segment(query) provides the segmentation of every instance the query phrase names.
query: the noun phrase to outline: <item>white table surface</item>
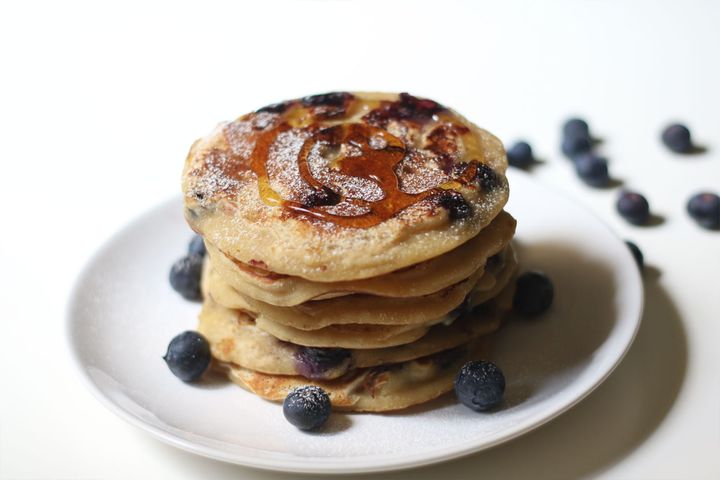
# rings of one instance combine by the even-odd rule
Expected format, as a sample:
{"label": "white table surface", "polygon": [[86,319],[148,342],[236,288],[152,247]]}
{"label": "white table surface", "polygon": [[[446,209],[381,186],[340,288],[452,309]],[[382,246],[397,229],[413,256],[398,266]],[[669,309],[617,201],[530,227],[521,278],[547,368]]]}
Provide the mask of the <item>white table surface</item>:
{"label": "white table surface", "polygon": [[[626,2],[592,1],[499,2],[299,1],[291,2],[116,2],[21,2],[0,5],[0,109],[2,229],[0,253],[0,310],[4,327],[0,347],[0,479],[222,478],[277,479],[287,475],[254,471],[201,458],[164,445],[114,416],[90,395],[69,363],[64,333],[66,298],[77,274],[98,246],[137,214],[178,193],[181,165],[191,142],[221,121],[277,100],[333,89],[408,91],[451,105],[507,142],[526,137],[544,162],[533,170],[537,180],[565,192],[604,219],[623,236],[637,241],[646,255],[646,311],[637,340],[621,366],[594,394],[560,418],[528,435],[486,452],[439,466],[378,476],[387,479],[486,478],[720,478],[720,295],[718,289],[720,233],[703,231],[683,211],[690,194],[705,189],[720,192],[720,2]],[[574,112],[586,117],[611,162],[611,173],[629,187],[645,193],[662,225],[635,228],[620,220],[613,208],[618,189],[594,190],[582,185],[558,151],[560,123]],[[665,150],[657,139],[662,127],[675,118],[686,122],[708,153],[682,158]]]}

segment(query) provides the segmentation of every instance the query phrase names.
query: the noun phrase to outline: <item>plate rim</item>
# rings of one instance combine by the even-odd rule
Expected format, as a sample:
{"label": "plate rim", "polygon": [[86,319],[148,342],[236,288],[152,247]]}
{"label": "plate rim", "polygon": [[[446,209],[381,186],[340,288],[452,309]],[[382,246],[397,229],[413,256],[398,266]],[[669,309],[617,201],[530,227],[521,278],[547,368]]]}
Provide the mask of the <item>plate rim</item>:
{"label": "plate rim", "polygon": [[[578,404],[599,387],[615,370],[622,361],[633,344],[641,325],[644,307],[644,286],[639,269],[634,269],[631,282],[635,283],[639,294],[636,298],[635,312],[628,312],[635,319],[633,327],[623,340],[621,350],[609,367],[599,376],[590,380],[581,393],[565,401],[550,413],[540,412],[525,419],[514,428],[488,441],[478,443],[477,438],[430,452],[425,451],[415,454],[392,454],[363,456],[349,459],[345,457],[290,456],[279,458],[282,454],[232,444],[245,455],[233,454],[180,437],[174,433],[149,423],[121,406],[108,396],[90,376],[87,366],[82,361],[75,343],[74,312],[80,296],[81,289],[93,266],[106,252],[116,238],[136,223],[163,210],[179,199],[173,196],[134,217],[111,234],[93,253],[86,261],[71,287],[65,310],[64,341],[73,366],[85,387],[106,408],[130,424],[147,432],[160,441],[185,451],[228,463],[257,469],[290,473],[323,474],[348,474],[389,472],[437,464],[489,449],[519,437],[548,423]],[[541,182],[524,172],[512,171],[511,176],[519,176],[560,198],[569,201],[577,209],[588,215],[609,234],[620,242],[625,242],[603,219],[568,195]],[[636,262],[627,249],[625,262]]]}

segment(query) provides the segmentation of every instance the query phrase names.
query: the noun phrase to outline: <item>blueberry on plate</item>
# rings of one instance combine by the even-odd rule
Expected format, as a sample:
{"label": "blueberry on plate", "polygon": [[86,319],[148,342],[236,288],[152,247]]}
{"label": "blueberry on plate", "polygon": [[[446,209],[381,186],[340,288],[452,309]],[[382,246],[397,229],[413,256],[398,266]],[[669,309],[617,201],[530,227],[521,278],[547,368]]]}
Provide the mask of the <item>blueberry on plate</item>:
{"label": "blueberry on plate", "polygon": [[692,196],[687,203],[687,210],[690,216],[701,226],[708,229],[720,229],[720,197],[716,194],[707,192],[703,192]]}
{"label": "blueberry on plate", "polygon": [[566,157],[572,159],[581,154],[590,152],[592,148],[592,142],[589,136],[568,136],[563,139],[561,147]]}
{"label": "blueberry on plate", "polygon": [[642,252],[637,245],[633,242],[626,240],[625,242],[632,254],[640,270],[644,270],[644,256]]}
{"label": "blueberry on plate", "polygon": [[502,401],[505,388],[505,378],[502,372],[494,363],[486,361],[472,361],[465,364],[461,369],[454,381],[454,390],[459,401],[466,406],[476,411],[486,411],[496,406]]}
{"label": "blueberry on plate", "polygon": [[618,213],[626,220],[632,224],[637,225],[645,225],[649,219],[650,215],[649,205],[647,199],[642,195],[638,193],[625,191],[620,194],[616,206]]}
{"label": "blueberry on plate", "polygon": [[203,261],[203,257],[196,254],[190,254],[175,262],[172,266],[170,271],[169,278],[170,283],[173,289],[179,293],[183,298],[193,301],[198,301],[202,300],[202,296],[200,286]]}
{"label": "blueberry on plate", "polygon": [[206,254],[206,249],[202,236],[195,234],[189,244],[188,249],[188,255],[199,255],[203,258]]}
{"label": "blueberry on plate", "polygon": [[578,118],[569,118],[563,125],[562,131],[563,137],[567,138],[574,137],[583,137],[590,138],[589,126],[588,126],[587,122],[582,119]]}
{"label": "blueberry on plate", "polygon": [[211,355],[208,341],[200,334],[194,331],[186,331],[173,338],[169,344],[166,354],[163,358],[173,374],[184,382],[192,382],[198,380],[208,368],[211,360]]}
{"label": "blueberry on plate", "polygon": [[508,149],[506,153],[509,165],[518,168],[528,168],[533,162],[533,154],[531,146],[526,142],[522,141],[518,141],[509,149]]}
{"label": "blueberry on plate", "polygon": [[286,419],[293,425],[302,430],[313,430],[323,425],[329,418],[331,411],[331,403],[328,394],[320,387],[310,385],[297,387],[288,394],[283,403],[283,413]]}
{"label": "blueberry on plate", "polygon": [[519,314],[526,317],[532,317],[537,316],[545,312],[552,304],[554,297],[554,288],[552,282],[544,273],[535,271],[530,271],[524,273],[518,277],[516,284],[516,290],[513,299],[513,310]]}
{"label": "blueberry on plate", "polygon": [[594,187],[604,187],[608,185],[610,180],[608,170],[607,160],[591,153],[585,153],[574,158],[574,166],[579,177],[587,184]]}
{"label": "blueberry on plate", "polygon": [[672,124],[665,128],[662,133],[661,138],[662,142],[672,151],[678,153],[689,153],[692,149],[692,143],[690,131],[687,127],[681,124]]}

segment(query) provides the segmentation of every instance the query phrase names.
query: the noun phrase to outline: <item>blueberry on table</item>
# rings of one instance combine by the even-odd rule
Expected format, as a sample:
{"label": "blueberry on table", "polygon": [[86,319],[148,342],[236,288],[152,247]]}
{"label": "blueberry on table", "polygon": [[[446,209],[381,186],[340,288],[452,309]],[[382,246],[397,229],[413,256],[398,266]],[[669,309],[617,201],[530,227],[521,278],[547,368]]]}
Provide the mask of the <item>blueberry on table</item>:
{"label": "blueberry on table", "polygon": [[200,287],[203,259],[202,255],[190,254],[175,262],[172,266],[170,271],[169,278],[170,283],[173,289],[179,293],[183,298],[193,301],[198,301],[202,300],[202,296]]}
{"label": "blueberry on table", "polygon": [[588,126],[587,122],[582,119],[578,118],[569,118],[563,125],[562,131],[563,137],[567,138],[574,137],[583,137],[590,138],[589,126]]}
{"label": "blueberry on table", "polygon": [[554,288],[552,282],[544,273],[535,271],[530,271],[524,273],[518,277],[516,284],[516,290],[513,299],[513,310],[519,314],[526,317],[533,317],[541,314],[548,310],[552,303],[554,298]]}
{"label": "blueberry on table", "polygon": [[189,244],[188,249],[188,255],[195,255],[206,256],[206,249],[202,236],[195,234]]}
{"label": "blueberry on table", "polygon": [[568,158],[572,159],[581,154],[590,152],[592,148],[592,142],[589,136],[570,136],[564,138],[561,145],[562,151]]}
{"label": "blueberry on table", "polygon": [[644,270],[644,256],[642,252],[637,245],[633,242],[626,240],[625,242],[632,254],[640,270]]}
{"label": "blueberry on table", "polygon": [[626,220],[632,224],[637,225],[642,225],[646,224],[650,216],[649,205],[647,199],[639,193],[626,191],[621,193],[618,199],[616,206],[618,213]]}
{"label": "blueberry on table", "polygon": [[461,403],[475,411],[486,411],[496,406],[502,401],[505,388],[505,378],[502,372],[494,363],[486,361],[472,361],[465,364],[461,369],[455,379],[454,388],[457,398]]}
{"label": "blueberry on table", "polygon": [[173,374],[184,382],[192,382],[198,380],[207,369],[211,360],[211,355],[208,341],[200,334],[194,331],[185,331],[172,339],[168,347],[166,355],[163,358]]}
{"label": "blueberry on table", "polygon": [[661,136],[662,141],[671,151],[678,153],[687,153],[692,151],[692,143],[690,131],[687,127],[681,124],[672,124],[664,129]]}
{"label": "blueberry on table", "polygon": [[608,185],[610,180],[608,170],[607,160],[591,153],[587,153],[574,157],[574,163],[576,172],[581,179],[587,184],[594,187],[604,187]]}
{"label": "blueberry on table", "polygon": [[533,154],[531,146],[526,142],[520,141],[517,142],[506,152],[509,165],[518,168],[527,168],[533,163]]}
{"label": "blueberry on table", "polygon": [[720,197],[716,194],[707,192],[703,192],[692,196],[687,203],[687,210],[690,216],[701,226],[708,229],[720,229]]}
{"label": "blueberry on table", "polygon": [[331,411],[331,404],[329,396],[322,388],[315,386],[302,386],[294,389],[288,394],[283,403],[283,413],[286,419],[293,425],[302,430],[313,430],[323,425],[329,418]]}

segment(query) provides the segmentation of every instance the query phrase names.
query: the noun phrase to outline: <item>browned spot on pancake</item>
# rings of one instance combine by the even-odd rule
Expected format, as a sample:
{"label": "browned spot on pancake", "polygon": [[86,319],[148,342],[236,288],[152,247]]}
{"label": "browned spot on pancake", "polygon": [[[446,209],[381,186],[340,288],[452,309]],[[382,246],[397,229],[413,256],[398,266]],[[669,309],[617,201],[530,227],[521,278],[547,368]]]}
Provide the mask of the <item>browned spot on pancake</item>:
{"label": "browned spot on pancake", "polygon": [[272,281],[288,277],[288,275],[276,273],[269,270],[267,264],[260,260],[251,259],[248,263],[241,262],[228,254],[221,252],[227,258],[235,264],[241,270],[261,280],[266,280],[270,283]]}
{"label": "browned spot on pancake", "polygon": [[198,201],[203,202],[208,201],[217,196],[233,195],[237,191],[238,183],[238,179],[241,173],[249,168],[246,162],[234,157],[230,152],[217,148],[212,148],[205,155],[201,164],[189,172],[189,176],[196,177],[195,187],[191,193]]}
{"label": "browned spot on pancake", "polygon": [[457,159],[458,149],[458,136],[464,134],[471,132],[467,127],[450,123],[439,125],[428,134],[425,148],[437,154],[442,170],[447,174],[451,173],[453,166]]}
{"label": "browned spot on pancake", "polygon": [[369,369],[364,379],[363,378],[362,388],[373,398],[375,398],[382,386],[389,381],[390,375],[388,370],[379,366],[378,368]]}
{"label": "browned spot on pancake", "polygon": [[264,261],[260,260],[251,259],[248,263],[253,267],[257,269],[264,270],[268,270],[268,266],[267,265]]}
{"label": "browned spot on pancake", "polygon": [[235,347],[235,343],[233,339],[231,338],[223,338],[218,344],[218,346],[220,350],[223,354],[224,356],[228,356],[233,351]]}

